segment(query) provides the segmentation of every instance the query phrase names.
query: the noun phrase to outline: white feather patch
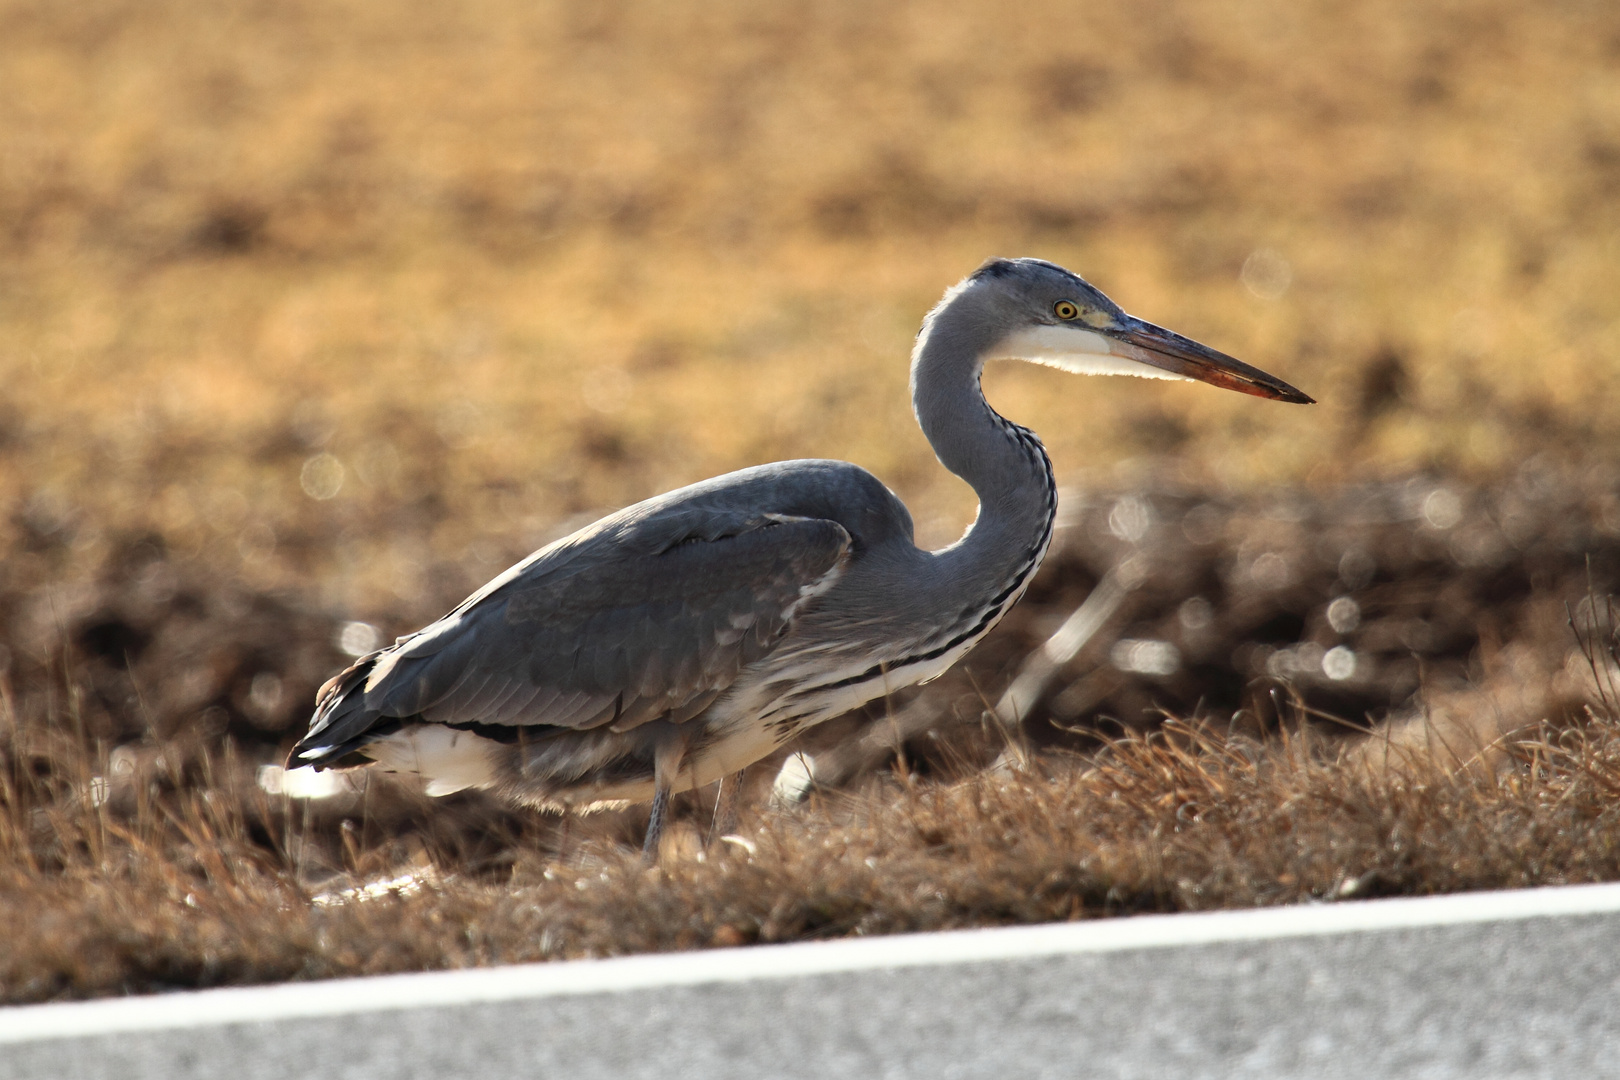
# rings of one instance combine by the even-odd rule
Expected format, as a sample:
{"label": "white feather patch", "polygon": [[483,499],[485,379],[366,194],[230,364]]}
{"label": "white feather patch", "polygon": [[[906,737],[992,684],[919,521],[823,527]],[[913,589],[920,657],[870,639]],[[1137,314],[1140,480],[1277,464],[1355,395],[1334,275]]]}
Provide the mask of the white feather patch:
{"label": "white feather patch", "polygon": [[1189,378],[1132,358],[1130,352],[1140,351],[1128,343],[1118,342],[1092,330],[1066,325],[1049,325],[1022,330],[1009,335],[988,353],[990,359],[1017,359],[1058,368],[1072,373],[1094,375],[1119,375],[1181,381],[1196,381]]}
{"label": "white feather patch", "polygon": [[363,752],[387,771],[418,774],[428,781],[426,792],[432,796],[442,796],[468,788],[480,788],[494,785],[496,778],[494,752],[503,745],[470,732],[433,724],[411,726],[390,734],[365,747]]}

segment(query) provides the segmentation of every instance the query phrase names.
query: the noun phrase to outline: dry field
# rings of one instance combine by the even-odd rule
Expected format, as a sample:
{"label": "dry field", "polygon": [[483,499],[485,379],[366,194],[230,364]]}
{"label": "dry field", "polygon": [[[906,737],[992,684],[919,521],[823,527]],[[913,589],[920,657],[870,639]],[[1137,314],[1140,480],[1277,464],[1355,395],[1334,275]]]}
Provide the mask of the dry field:
{"label": "dry field", "polygon": [[[0,941],[0,1001],[930,927],[1620,877],[1611,821],[1620,749],[1607,595],[1620,580],[1620,12],[1607,2],[1291,2],[666,4],[0,0]],[[314,689],[367,637],[411,630],[537,544],[610,507],[727,469],[781,457],[838,456],[870,467],[913,506],[923,542],[952,540],[973,512],[969,492],[938,467],[908,415],[905,357],[919,318],[944,288],[990,254],[1046,256],[1084,273],[1128,308],[1288,378],[1323,404],[1289,409],[1199,387],[1074,378],[1020,364],[986,374],[992,402],[1047,440],[1068,495],[1062,543],[1028,599],[960,673],[821,732],[808,801],[772,809],[759,768],[741,845],[696,854],[702,799],[685,803],[684,858],[645,872],[630,852],[636,814],[565,823],[464,796],[433,803],[386,777],[315,800],[270,794],[259,781],[306,720]],[[1132,583],[1099,635],[1020,703],[1015,733],[985,719],[1031,657],[1100,580]]]}

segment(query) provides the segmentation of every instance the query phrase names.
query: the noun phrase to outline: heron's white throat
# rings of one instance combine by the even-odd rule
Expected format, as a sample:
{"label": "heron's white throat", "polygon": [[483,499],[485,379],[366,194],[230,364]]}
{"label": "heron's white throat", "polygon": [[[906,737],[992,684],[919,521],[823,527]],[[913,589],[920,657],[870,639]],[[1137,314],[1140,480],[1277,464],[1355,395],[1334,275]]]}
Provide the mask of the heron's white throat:
{"label": "heron's white throat", "polygon": [[1046,325],[1018,331],[1007,336],[987,354],[987,359],[1017,359],[1057,368],[1073,373],[1092,375],[1119,375],[1181,381],[1196,381],[1187,376],[1169,371],[1138,358],[1145,351],[1127,342],[1118,341],[1092,330],[1070,325]]}

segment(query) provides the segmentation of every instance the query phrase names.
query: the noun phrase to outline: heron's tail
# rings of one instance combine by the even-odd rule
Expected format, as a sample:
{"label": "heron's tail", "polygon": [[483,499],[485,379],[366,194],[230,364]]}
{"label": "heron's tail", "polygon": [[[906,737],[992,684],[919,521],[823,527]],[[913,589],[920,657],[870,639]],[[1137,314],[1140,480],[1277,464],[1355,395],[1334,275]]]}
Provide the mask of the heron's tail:
{"label": "heron's tail", "polygon": [[365,684],[385,650],[379,650],[363,657],[324,684],[318,692],[316,709],[308,732],[289,752],[286,768],[313,767],[319,769],[362,765],[370,760],[359,752],[366,746],[401,726],[398,719],[381,718],[365,704]]}

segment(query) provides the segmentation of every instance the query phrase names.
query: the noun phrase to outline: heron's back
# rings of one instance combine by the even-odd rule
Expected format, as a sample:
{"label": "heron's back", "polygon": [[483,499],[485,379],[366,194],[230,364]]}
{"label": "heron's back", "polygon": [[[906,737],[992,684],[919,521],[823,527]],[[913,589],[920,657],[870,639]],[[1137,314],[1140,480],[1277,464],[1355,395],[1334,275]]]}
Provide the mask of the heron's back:
{"label": "heron's back", "polygon": [[[292,752],[292,764],[327,766],[375,756],[381,744],[409,742],[409,755],[424,754],[422,726],[448,729],[432,735],[433,756],[480,754],[485,762],[521,758],[521,772],[533,776],[542,757],[558,782],[596,784],[614,772],[640,772],[637,730],[652,724],[684,724],[703,714],[791,637],[793,627],[873,556],[914,550],[910,517],[903,505],[870,473],[844,462],[807,460],[761,466],[703,482],[627,508],[537,552],[493,580],[440,620],[359,661],[324,689],[311,730]],[[481,778],[489,769],[460,763],[456,773]],[[692,731],[704,742],[701,722]]]}

